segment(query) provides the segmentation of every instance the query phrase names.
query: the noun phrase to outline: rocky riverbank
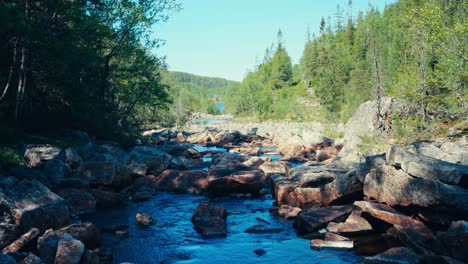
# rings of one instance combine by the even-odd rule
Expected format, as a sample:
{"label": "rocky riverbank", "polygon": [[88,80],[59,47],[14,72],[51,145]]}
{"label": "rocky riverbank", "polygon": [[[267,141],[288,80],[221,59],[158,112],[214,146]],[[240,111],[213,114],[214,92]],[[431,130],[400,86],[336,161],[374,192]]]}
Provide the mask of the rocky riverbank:
{"label": "rocky riverbank", "polygon": [[[194,126],[184,131],[165,129],[145,133],[131,149],[123,149],[117,143],[93,141],[83,133],[77,133],[88,142],[82,146],[65,148],[49,145],[23,145],[18,148],[24,157],[24,163],[19,165],[2,164],[0,172],[0,200],[2,213],[0,219],[0,263],[112,263],[112,249],[103,247],[102,232],[109,232],[124,239],[128,234],[130,224],[149,229],[158,222],[158,216],[141,212],[135,215],[135,222],[124,225],[103,227],[81,220],[87,215],[132,203],[150,200],[158,192],[186,193],[211,197],[231,197],[235,199],[255,199],[270,192],[275,198],[269,213],[291,222],[299,236],[310,241],[311,250],[332,249],[354,249],[356,253],[367,256],[364,260],[369,263],[391,262],[422,263],[456,263],[467,261],[468,233],[468,166],[467,162],[468,144],[465,137],[416,143],[406,146],[388,146],[386,153],[364,157],[352,150],[358,136],[376,129],[370,120],[356,117],[342,127],[345,139],[338,141],[325,137],[321,124],[218,124],[208,127]],[[206,239],[229,236],[229,218],[234,212],[220,206],[202,201],[194,210],[191,218],[194,230]],[[261,219],[244,231],[248,233],[271,233],[282,232],[279,228],[270,226],[266,220]],[[349,131],[353,126],[360,126],[360,133]],[[265,252],[262,248],[254,253],[261,257]]]}

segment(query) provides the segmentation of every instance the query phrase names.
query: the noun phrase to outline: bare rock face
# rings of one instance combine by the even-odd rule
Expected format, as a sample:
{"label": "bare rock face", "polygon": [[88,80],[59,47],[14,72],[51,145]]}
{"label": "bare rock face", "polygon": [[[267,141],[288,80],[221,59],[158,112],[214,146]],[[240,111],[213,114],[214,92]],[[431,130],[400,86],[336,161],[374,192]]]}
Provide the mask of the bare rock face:
{"label": "bare rock face", "polygon": [[194,229],[201,234],[203,238],[224,237],[227,235],[227,229],[226,224],[227,212],[223,207],[205,204],[200,204],[195,210],[191,220],[194,225]]}
{"label": "bare rock face", "polygon": [[44,262],[37,256],[32,253],[29,253],[24,259],[20,261],[20,264],[44,264]]}
{"label": "bare rock face", "polygon": [[66,163],[71,167],[69,168],[75,169],[79,167],[83,162],[83,160],[81,156],[79,155],[77,150],[73,148],[67,148],[66,150],[65,148],[65,153]]}
{"label": "bare rock face", "polygon": [[96,207],[99,208],[105,209],[114,208],[121,206],[123,203],[122,199],[119,193],[116,192],[106,191],[96,189],[92,189],[91,192],[94,197],[95,197],[96,203]]}
{"label": "bare rock face", "polygon": [[328,223],[333,222],[337,222],[344,221],[353,210],[353,205],[349,206],[334,206],[323,208],[312,208],[301,211],[297,216],[294,223],[294,226],[297,230],[298,235],[301,236],[312,233],[327,226]]}
{"label": "bare rock face", "polygon": [[77,215],[87,213],[91,213],[96,211],[96,201],[92,194],[87,191],[82,189],[72,188],[68,188],[62,189],[56,193],[65,200],[65,204],[67,205],[69,209],[72,214]]}
{"label": "bare rock face", "polygon": [[395,247],[397,248],[392,248],[386,251],[375,256],[370,257],[366,257],[364,263],[369,264],[393,263],[420,263],[420,258],[411,248],[403,247]]}
{"label": "bare rock face", "polygon": [[252,170],[248,171],[241,171],[235,172],[229,175],[219,177],[210,173],[208,178],[209,184],[207,190],[212,195],[221,196],[231,194],[250,194],[255,195],[259,194],[262,189],[265,185],[265,176],[263,172],[259,170]]}
{"label": "bare rock face", "polygon": [[391,146],[387,152],[386,156],[387,164],[394,166],[401,167],[402,170],[415,177],[439,181],[453,185],[458,185],[462,187],[468,187],[468,166],[459,164],[456,164],[436,159],[422,155],[417,155],[397,146]]}
{"label": "bare rock face", "polygon": [[375,199],[380,202],[385,203],[392,206],[397,205],[405,206],[414,205],[425,207],[451,208],[455,210],[461,210],[461,212],[468,212],[468,190],[456,186],[445,184],[439,181],[423,178],[416,178],[411,176],[402,170],[397,170],[394,166],[381,165],[371,170],[364,180],[364,194]]}
{"label": "bare rock face", "polygon": [[35,180],[23,180],[5,193],[5,204],[11,214],[15,220],[16,224],[20,226],[24,230],[28,230],[32,227],[36,227],[42,230],[62,226],[68,221],[70,217],[68,209],[64,202],[64,200],[39,182]]}
{"label": "bare rock face", "polygon": [[57,253],[55,259],[55,264],[80,264],[82,256],[85,250],[84,244],[80,241],[74,238],[70,234],[65,233],[62,237],[58,243]]}

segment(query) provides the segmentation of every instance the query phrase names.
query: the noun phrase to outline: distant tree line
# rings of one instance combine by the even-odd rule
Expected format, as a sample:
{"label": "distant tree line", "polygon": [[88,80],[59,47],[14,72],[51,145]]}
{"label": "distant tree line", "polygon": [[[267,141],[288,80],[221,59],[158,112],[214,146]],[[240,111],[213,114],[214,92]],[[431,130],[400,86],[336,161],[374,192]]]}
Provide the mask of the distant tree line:
{"label": "distant tree line", "polygon": [[151,36],[151,28],[154,24],[168,19],[171,12],[178,9],[179,5],[172,0],[96,0],[57,1],[7,0],[0,2],[0,132],[2,138],[10,134],[62,128],[75,128],[85,130],[97,136],[110,138],[129,135],[138,128],[144,119],[152,112],[167,108],[170,102],[166,87],[161,82],[160,70],[165,66],[162,61],[150,53],[151,49],[158,47],[162,43]]}
{"label": "distant tree line", "polygon": [[390,96],[406,101],[408,106],[406,117],[415,126],[426,126],[433,121],[446,121],[466,118],[468,106],[466,82],[468,75],[466,68],[468,39],[467,2],[462,0],[401,0],[388,6],[381,12],[371,7],[365,14],[361,12],[356,17],[352,16],[352,1],[346,11],[338,6],[337,11],[333,18],[323,18],[319,25],[321,34],[312,37],[308,32],[304,50],[299,65],[292,66],[281,40],[273,50],[268,48],[264,60],[247,75],[239,88],[228,93],[230,103],[228,110],[234,113],[247,116],[252,114],[259,117],[306,117],[310,108],[301,108],[292,97],[303,97],[315,101],[320,107],[320,111],[313,113],[335,121],[346,121],[362,102]]}

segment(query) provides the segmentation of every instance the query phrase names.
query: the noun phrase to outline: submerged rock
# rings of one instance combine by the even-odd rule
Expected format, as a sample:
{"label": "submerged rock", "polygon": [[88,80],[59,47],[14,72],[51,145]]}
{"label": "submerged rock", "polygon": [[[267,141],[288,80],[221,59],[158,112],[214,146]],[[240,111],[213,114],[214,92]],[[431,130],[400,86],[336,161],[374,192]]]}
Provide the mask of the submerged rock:
{"label": "submerged rock", "polygon": [[249,233],[261,234],[264,233],[277,233],[283,231],[283,229],[281,228],[274,228],[263,225],[254,225],[245,230],[244,232]]}
{"label": "submerged rock", "polygon": [[223,207],[205,204],[200,204],[195,210],[191,220],[194,225],[194,229],[201,234],[203,238],[224,237],[227,235],[227,229],[226,224],[227,212]]}
{"label": "submerged rock", "polygon": [[146,214],[137,213],[136,218],[136,223],[141,226],[145,227],[149,227],[149,226],[157,224],[156,223],[156,221],[150,216]]}

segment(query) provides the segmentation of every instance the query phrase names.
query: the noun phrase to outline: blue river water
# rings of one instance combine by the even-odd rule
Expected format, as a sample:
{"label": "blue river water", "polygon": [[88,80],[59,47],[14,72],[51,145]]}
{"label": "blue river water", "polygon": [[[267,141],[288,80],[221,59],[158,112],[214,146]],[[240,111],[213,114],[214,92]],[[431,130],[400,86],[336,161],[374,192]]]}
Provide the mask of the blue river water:
{"label": "blue river water", "polygon": [[[109,233],[103,232],[103,246],[113,248],[113,263],[127,262],[144,264],[159,263],[215,264],[244,263],[306,264],[313,263],[359,263],[363,259],[348,251],[338,251],[328,250],[316,251],[309,248],[310,241],[302,239],[297,237],[290,221],[283,220],[269,213],[268,208],[272,206],[273,200],[270,195],[260,198],[253,199],[225,198],[210,200],[204,197],[186,194],[174,194],[162,192],[149,201],[138,203],[132,203],[126,208],[97,212],[90,220],[94,221],[99,228],[120,224],[129,224],[129,236],[121,238],[116,237]],[[202,202],[208,202],[222,206],[227,209],[228,215],[227,219],[228,233],[227,238],[211,239],[203,239],[193,228],[191,217],[197,205]],[[257,224],[266,224],[258,218],[268,221],[271,228],[283,228],[283,232],[268,234],[251,234],[243,232],[248,228]],[[140,228],[135,225],[135,213],[145,213],[151,215],[158,223],[148,228]],[[266,250],[266,254],[258,256],[253,252],[258,249]]]}

